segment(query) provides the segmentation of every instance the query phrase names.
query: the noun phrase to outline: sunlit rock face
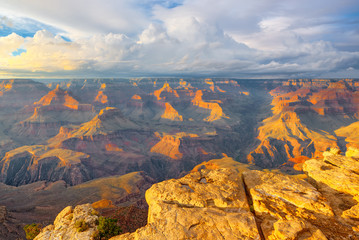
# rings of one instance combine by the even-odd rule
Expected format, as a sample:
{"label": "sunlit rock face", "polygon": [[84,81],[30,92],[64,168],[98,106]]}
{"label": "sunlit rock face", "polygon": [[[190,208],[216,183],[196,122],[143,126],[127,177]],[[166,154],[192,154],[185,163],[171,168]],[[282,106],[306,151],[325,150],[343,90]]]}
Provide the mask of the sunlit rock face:
{"label": "sunlit rock face", "polygon": [[304,169],[308,174],[307,178],[300,176],[293,176],[267,171],[249,170],[248,166],[235,164],[229,159],[224,159],[226,168],[216,169],[221,163],[216,160],[211,161],[195,168],[192,173],[182,178],[169,180],[153,185],[146,193],[146,199],[149,205],[148,224],[135,232],[113,237],[112,240],[125,239],[197,239],[201,238],[210,239],[264,239],[268,240],[281,239],[359,239],[357,194],[358,180],[353,173],[358,170],[357,161],[339,154],[339,151],[324,152],[324,159],[307,161],[304,165]]}
{"label": "sunlit rock face", "polygon": [[157,99],[158,100],[174,97],[179,98],[179,96],[176,90],[172,89],[168,83],[164,83],[163,87],[155,91],[154,92],[153,94]]}
{"label": "sunlit rock face", "polygon": [[173,108],[171,104],[166,102],[165,104],[165,108],[164,112],[161,116],[161,118],[170,120],[175,121],[183,121],[183,117]]}
{"label": "sunlit rock face", "polygon": [[138,230],[134,233],[111,238],[114,239],[192,239],[259,239],[259,236],[253,214],[250,212],[241,178],[236,171],[225,169],[221,169],[216,171],[203,170],[199,172],[192,173],[178,180],[169,180],[152,186],[146,193],[146,199],[149,205],[148,225]]}
{"label": "sunlit rock face", "polygon": [[211,122],[217,120],[218,120],[224,117],[226,117],[223,111],[218,102],[206,102],[202,100],[203,92],[200,90],[198,90],[195,95],[193,100],[192,101],[193,105],[198,107],[207,109],[211,110],[210,115],[203,120],[206,121]]}

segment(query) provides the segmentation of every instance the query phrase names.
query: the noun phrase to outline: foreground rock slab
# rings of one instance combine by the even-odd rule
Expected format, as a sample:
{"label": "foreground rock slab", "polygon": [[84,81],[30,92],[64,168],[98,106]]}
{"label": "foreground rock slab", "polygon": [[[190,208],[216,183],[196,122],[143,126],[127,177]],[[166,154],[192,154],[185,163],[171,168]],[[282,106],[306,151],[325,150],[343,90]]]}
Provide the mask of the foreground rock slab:
{"label": "foreground rock slab", "polygon": [[199,172],[191,173],[180,179],[173,179],[153,185],[146,193],[146,199],[149,205],[149,209],[148,224],[144,227],[131,234],[126,234],[111,238],[112,240],[127,239],[260,239],[255,220],[253,215],[250,211],[241,177],[236,171],[228,169],[220,169],[218,170],[202,170]]}

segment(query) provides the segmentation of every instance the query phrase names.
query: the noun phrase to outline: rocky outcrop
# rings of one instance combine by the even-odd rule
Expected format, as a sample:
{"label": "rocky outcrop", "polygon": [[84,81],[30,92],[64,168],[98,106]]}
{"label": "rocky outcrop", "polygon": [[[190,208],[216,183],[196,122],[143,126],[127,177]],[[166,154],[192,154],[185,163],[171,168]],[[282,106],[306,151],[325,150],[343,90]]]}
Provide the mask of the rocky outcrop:
{"label": "rocky outcrop", "polygon": [[41,231],[39,235],[34,238],[34,240],[54,240],[58,239],[69,240],[74,239],[81,240],[85,240],[94,239],[97,227],[98,221],[98,216],[94,214],[94,208],[89,204],[85,204],[74,207],[74,209],[70,206],[67,207],[60,212],[56,218],[53,224],[46,227]]}
{"label": "rocky outcrop", "polygon": [[286,162],[287,160],[301,156],[316,157],[322,157],[322,153],[327,149],[327,146],[337,146],[337,138],[331,134],[321,131],[315,131],[310,129],[302,123],[297,113],[288,111],[277,114],[264,120],[262,126],[258,128],[259,133],[257,138],[261,141],[260,145],[247,156],[248,161],[263,167],[276,167]]}
{"label": "rocky outcrop", "polygon": [[174,109],[170,103],[166,102],[165,104],[165,108],[164,112],[161,116],[162,119],[166,119],[174,121],[183,121],[183,117],[180,115],[179,114],[176,109]]}
{"label": "rocky outcrop", "polygon": [[259,239],[259,235],[253,215],[250,211],[245,195],[245,192],[242,181],[237,172],[227,169],[221,169],[216,171],[204,170],[190,174],[178,180],[172,179],[152,186],[146,193],[146,199],[149,205],[148,225],[131,234],[126,234],[112,238],[112,240],[125,239],[236,239]]}
{"label": "rocky outcrop", "polygon": [[198,107],[211,110],[210,115],[204,119],[202,120],[210,122],[222,119],[223,118],[228,118],[223,112],[223,111],[218,102],[204,102],[202,98],[203,94],[202,90],[198,90],[195,95],[195,96],[192,101],[192,103],[194,106],[198,106]]}
{"label": "rocky outcrop", "polygon": [[105,95],[104,91],[100,91],[102,90],[98,91],[98,92],[94,100],[95,103],[104,104],[108,103],[108,98],[106,94]]}
{"label": "rocky outcrop", "polygon": [[161,139],[157,144],[152,147],[150,151],[153,153],[158,153],[169,157],[173,159],[181,159],[183,155],[179,150],[180,142],[180,138],[179,138],[175,136],[167,135],[162,137],[161,138]]}
{"label": "rocky outcrop", "polygon": [[347,126],[344,126],[336,130],[335,131],[336,134],[341,137],[345,138],[345,142],[347,143],[347,148],[352,147],[359,148],[359,121],[357,122],[355,122]]}
{"label": "rocky outcrop", "polygon": [[258,222],[265,239],[327,239],[323,233],[325,225],[330,223],[334,224],[334,215],[332,209],[323,197],[321,193],[316,190],[312,185],[305,181],[288,176],[268,172],[256,171],[244,172],[244,181],[253,205],[254,212],[258,220]]}
{"label": "rocky outcrop", "polygon": [[91,172],[85,166],[83,162],[89,159],[89,155],[82,153],[66,149],[51,149],[46,146],[38,145],[32,146],[25,146],[18,148],[6,153],[5,157],[0,162],[0,167],[1,171],[0,175],[0,179],[3,183],[16,186],[31,183],[37,181],[45,180],[52,181],[63,180],[69,184],[72,185],[78,184],[92,179]]}
{"label": "rocky outcrop", "polygon": [[75,130],[71,133],[71,137],[76,137],[91,136],[101,134],[105,135],[108,133],[120,130],[127,129],[135,129],[139,127],[127,118],[123,116],[122,112],[118,109],[113,107],[108,107],[101,110],[98,115],[95,116],[92,120],[81,125],[79,129]]}
{"label": "rocky outcrop", "polygon": [[156,100],[166,99],[176,97],[174,98],[179,98],[179,96],[176,90],[172,89],[168,83],[164,83],[163,87],[159,89],[154,91],[153,95],[158,99]]}
{"label": "rocky outcrop", "polygon": [[110,239],[112,240],[126,239],[128,240],[151,239],[243,239],[282,240],[295,239],[312,240],[343,239],[359,239],[359,202],[358,195],[359,191],[358,162],[354,159],[340,155],[340,151],[334,149],[329,152],[325,152],[323,160],[312,159],[305,162],[302,169],[309,175],[292,176],[268,171],[250,170],[244,165],[240,167],[229,158],[223,158],[226,168],[216,168],[220,164],[217,160],[209,161],[198,167],[191,173],[180,179],[173,179],[155,184],[146,192],[146,200],[149,205],[148,224],[132,233],[123,234]]}

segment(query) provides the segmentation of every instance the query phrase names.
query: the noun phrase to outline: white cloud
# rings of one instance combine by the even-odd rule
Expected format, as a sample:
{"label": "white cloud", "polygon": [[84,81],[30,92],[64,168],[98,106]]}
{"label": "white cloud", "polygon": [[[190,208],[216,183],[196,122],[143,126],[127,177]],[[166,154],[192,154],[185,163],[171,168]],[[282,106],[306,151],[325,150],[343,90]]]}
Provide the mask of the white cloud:
{"label": "white cloud", "polygon": [[[11,13],[31,18],[62,29],[73,41],[65,42],[57,32],[50,29],[39,31],[32,37],[23,38],[15,34],[0,38],[0,69],[14,74],[19,71],[32,73],[62,75],[71,74],[81,76],[155,75],[168,74],[210,74],[226,76],[279,76],[320,75],[327,72],[342,72],[348,74],[356,74],[358,67],[358,48],[359,33],[355,27],[343,14],[350,14],[353,7],[358,5],[355,0],[342,0],[340,4],[334,0],[303,1],[261,0],[254,1],[234,0],[184,0],[180,6],[168,8],[176,5],[172,1],[146,0],[143,7],[139,1],[123,0],[85,1],[55,0],[51,1],[39,0],[27,1],[23,0],[13,1],[0,0],[0,7]],[[21,47],[27,50],[17,57],[10,53]],[[344,51],[339,49],[352,49]]]}

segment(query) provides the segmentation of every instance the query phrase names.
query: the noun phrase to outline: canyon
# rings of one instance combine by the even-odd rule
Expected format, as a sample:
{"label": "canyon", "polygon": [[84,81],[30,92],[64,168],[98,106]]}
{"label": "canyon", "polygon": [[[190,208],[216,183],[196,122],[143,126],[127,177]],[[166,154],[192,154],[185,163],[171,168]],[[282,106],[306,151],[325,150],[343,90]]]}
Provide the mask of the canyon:
{"label": "canyon", "polygon": [[[337,210],[338,204],[326,200],[337,191],[349,194],[346,198],[352,207],[355,202],[349,198],[355,193],[328,184],[334,191],[317,187],[325,176],[318,169],[326,169],[331,166],[314,163],[322,159],[332,165],[354,164],[359,146],[359,81],[355,79],[328,79],[246,80],[219,78],[139,78],[135,79],[78,79],[47,83],[24,79],[2,80],[0,84],[0,162],[0,206],[4,206],[15,225],[3,229],[22,238],[21,225],[37,222],[44,226],[50,224],[61,210],[69,205],[74,206],[85,203],[103,207],[98,212],[111,216],[130,207],[143,218],[149,206],[148,225],[135,235],[123,235],[130,239],[138,239],[143,234],[150,234],[164,239],[176,236],[181,229],[171,229],[169,225],[154,226],[161,215],[168,215],[169,224],[177,220],[170,217],[173,213],[194,215],[190,235],[180,233],[184,237],[207,237],[208,226],[216,226],[216,230],[210,231],[213,236],[233,236],[237,239],[279,239],[280,234],[293,234],[318,237],[335,235],[310,218],[335,219],[335,223],[354,226],[356,221],[352,214],[356,207],[344,213]],[[222,232],[227,226],[217,226],[210,213],[231,212],[231,216],[224,215],[222,220],[231,224],[233,232]],[[223,202],[223,197],[211,195],[216,191],[222,191],[226,181],[241,194],[225,196],[231,201]],[[193,183],[200,177],[207,180],[213,173],[220,183],[206,190]],[[328,154],[328,148],[334,148],[347,153],[345,163],[337,156],[336,164]],[[284,190],[273,182],[273,190],[259,183],[275,181],[292,184],[294,189]],[[295,202],[296,191],[307,192],[308,207]],[[280,224],[296,226],[299,233],[280,233]],[[170,198],[162,188],[162,181],[179,194]],[[199,200],[194,204],[180,196],[192,197],[192,192]],[[303,177],[307,173],[305,182],[295,182],[290,175]],[[346,236],[357,234],[350,228],[343,228]],[[291,205],[285,207],[286,218],[282,216],[283,209],[278,209],[289,201]],[[343,173],[347,178],[358,170],[354,167],[347,173]],[[166,229],[174,235],[161,235],[161,228]],[[267,191],[275,197],[270,199],[260,194]],[[248,229],[237,236],[238,226]],[[199,218],[209,215],[206,219],[198,223]],[[298,209],[303,213],[299,216],[294,214]],[[21,199],[33,199],[31,204]],[[283,204],[277,199],[286,199]],[[246,219],[238,223],[237,218]]]}

